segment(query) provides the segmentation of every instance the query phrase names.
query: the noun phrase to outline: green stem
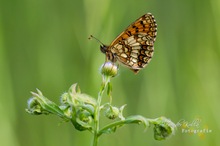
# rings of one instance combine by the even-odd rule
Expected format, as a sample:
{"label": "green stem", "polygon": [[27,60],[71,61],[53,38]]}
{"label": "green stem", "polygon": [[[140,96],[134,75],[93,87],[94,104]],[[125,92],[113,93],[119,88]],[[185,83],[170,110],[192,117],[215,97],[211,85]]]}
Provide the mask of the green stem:
{"label": "green stem", "polygon": [[102,96],[107,85],[110,81],[110,77],[108,77],[104,76],[103,78],[103,82],[101,86],[100,90],[98,94],[97,106],[96,107],[94,115],[94,135],[93,142],[93,146],[97,146],[98,142],[99,134],[98,135],[99,131],[99,126],[100,120],[99,122],[100,114],[100,108],[101,104]]}

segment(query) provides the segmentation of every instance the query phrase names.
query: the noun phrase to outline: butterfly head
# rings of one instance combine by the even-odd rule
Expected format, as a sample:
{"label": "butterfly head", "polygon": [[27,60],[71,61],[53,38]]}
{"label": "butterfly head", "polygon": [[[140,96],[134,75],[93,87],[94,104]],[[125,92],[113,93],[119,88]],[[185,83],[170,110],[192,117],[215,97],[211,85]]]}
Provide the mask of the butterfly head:
{"label": "butterfly head", "polygon": [[100,49],[102,53],[106,54],[108,46],[107,46],[103,44],[101,46],[100,44]]}

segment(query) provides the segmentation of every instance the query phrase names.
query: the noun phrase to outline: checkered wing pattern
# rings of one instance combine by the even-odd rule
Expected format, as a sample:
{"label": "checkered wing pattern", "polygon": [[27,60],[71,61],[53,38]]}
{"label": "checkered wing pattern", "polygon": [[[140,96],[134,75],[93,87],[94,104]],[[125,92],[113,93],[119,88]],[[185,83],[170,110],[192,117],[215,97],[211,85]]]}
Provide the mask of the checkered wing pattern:
{"label": "checkered wing pattern", "polygon": [[121,33],[109,46],[103,46],[104,49],[101,48],[106,55],[107,59],[113,61],[111,62],[115,62],[117,61],[121,63],[132,70],[135,73],[137,73],[149,63],[153,55],[154,49],[154,43],[156,39],[157,31],[157,25],[153,15],[149,13],[147,13],[128,26],[126,30]]}

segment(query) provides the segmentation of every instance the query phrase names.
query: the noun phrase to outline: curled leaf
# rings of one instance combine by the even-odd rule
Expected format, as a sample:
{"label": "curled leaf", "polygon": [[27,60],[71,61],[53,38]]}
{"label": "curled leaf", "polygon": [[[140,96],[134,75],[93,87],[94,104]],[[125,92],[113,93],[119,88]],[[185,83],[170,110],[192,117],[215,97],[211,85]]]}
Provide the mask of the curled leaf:
{"label": "curled leaf", "polygon": [[175,134],[176,126],[172,121],[164,117],[161,117],[156,119],[152,122],[154,125],[154,138],[157,140],[164,140],[170,137],[170,136]]}
{"label": "curled leaf", "polygon": [[126,124],[142,124],[146,127],[144,128],[148,128],[149,126],[149,121],[144,117],[139,115],[135,115],[133,116],[129,116],[129,117],[124,119],[124,120],[117,121],[110,124],[106,126],[102,129],[100,130],[98,134],[99,136],[105,133],[105,134],[114,133],[116,130],[118,128],[125,125]]}
{"label": "curled leaf", "polygon": [[75,128],[80,131],[88,130],[92,130],[92,126],[91,125],[93,120],[92,116],[88,111],[84,110],[80,110],[73,112],[73,113],[71,121]]}

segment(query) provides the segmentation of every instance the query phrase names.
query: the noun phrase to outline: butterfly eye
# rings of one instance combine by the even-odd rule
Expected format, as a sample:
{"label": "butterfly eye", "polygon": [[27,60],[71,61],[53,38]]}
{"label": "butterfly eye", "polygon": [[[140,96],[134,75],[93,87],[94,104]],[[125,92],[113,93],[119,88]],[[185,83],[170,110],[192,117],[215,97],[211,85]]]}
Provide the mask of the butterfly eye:
{"label": "butterfly eye", "polygon": [[105,54],[107,51],[107,49],[108,47],[104,45],[100,45],[100,48],[101,52]]}

